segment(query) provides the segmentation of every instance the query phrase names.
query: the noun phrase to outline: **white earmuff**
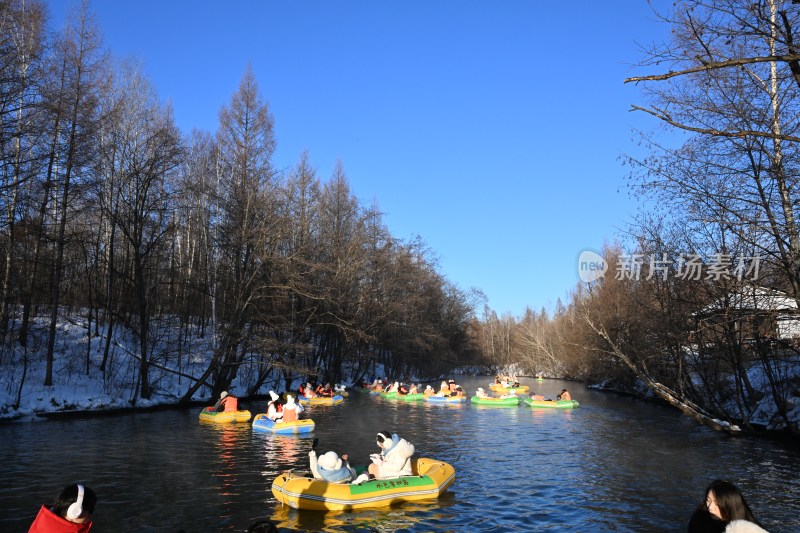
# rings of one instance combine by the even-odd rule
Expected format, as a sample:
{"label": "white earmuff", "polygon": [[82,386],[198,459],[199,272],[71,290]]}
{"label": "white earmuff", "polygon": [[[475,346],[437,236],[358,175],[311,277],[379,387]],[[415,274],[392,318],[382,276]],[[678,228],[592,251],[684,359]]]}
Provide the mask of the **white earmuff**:
{"label": "white earmuff", "polygon": [[67,514],[67,518],[74,520],[78,518],[82,515],[83,511],[82,505],[84,496],[84,488],[82,484],[77,484],[78,492],[77,500],[68,507]]}

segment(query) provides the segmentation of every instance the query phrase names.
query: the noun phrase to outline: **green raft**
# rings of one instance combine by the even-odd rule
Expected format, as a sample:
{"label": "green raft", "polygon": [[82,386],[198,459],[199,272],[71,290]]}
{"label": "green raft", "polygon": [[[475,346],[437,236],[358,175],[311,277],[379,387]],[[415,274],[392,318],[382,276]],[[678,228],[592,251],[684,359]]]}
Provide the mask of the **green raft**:
{"label": "green raft", "polygon": [[401,394],[397,394],[396,399],[402,401],[410,402],[417,401],[425,401],[425,396],[421,393],[416,393],[412,394],[407,394],[403,395]]}
{"label": "green raft", "polygon": [[507,398],[496,398],[492,397],[488,398],[482,398],[477,396],[473,396],[470,400],[471,403],[481,405],[506,406],[518,406],[520,398],[516,396]]}
{"label": "green raft", "polygon": [[530,398],[524,398],[524,404],[530,407],[539,408],[548,408],[571,409],[579,407],[579,403],[575,400],[534,400]]}

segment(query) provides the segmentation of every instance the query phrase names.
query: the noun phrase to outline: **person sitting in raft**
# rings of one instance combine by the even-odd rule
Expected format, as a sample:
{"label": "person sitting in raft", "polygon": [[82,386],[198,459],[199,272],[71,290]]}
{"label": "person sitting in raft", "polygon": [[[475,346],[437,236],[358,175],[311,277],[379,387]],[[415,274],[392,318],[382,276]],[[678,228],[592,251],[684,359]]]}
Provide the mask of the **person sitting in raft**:
{"label": "person sitting in raft", "polygon": [[425,390],[424,388],[423,394],[427,397],[433,396],[435,393],[431,385],[426,385]]}
{"label": "person sitting in raft", "polygon": [[91,516],[94,512],[97,501],[96,495],[92,489],[80,484],[72,484],[65,487],[56,498],[53,506],[49,509],[43,504],[29,529],[29,533],[49,533],[53,532],[74,533],[86,533],[92,528]]}
{"label": "person sitting in raft", "polygon": [[271,421],[277,422],[281,420],[283,415],[282,410],[282,404],[278,395],[273,391],[269,391],[270,400],[268,401],[267,408],[267,416]]}
{"label": "person sitting in raft", "polygon": [[313,398],[317,396],[311,383],[306,383],[306,385],[304,391],[304,396],[307,398]]}
{"label": "person sitting in raft", "polygon": [[302,405],[295,403],[294,397],[290,394],[287,394],[286,398],[286,402],[284,406],[282,412],[283,416],[282,420],[285,422],[293,422],[298,420],[298,415],[304,411]]}
{"label": "person sitting in raft", "polygon": [[557,400],[561,400],[566,401],[572,400],[571,395],[567,390],[568,389],[562,389],[561,393],[557,396]]}
{"label": "person sitting in raft", "polygon": [[375,385],[373,390],[377,392],[382,392],[383,390],[383,383],[381,379],[378,379],[376,385]]}
{"label": "person sitting in raft", "polygon": [[400,383],[398,387],[397,392],[399,395],[405,395],[409,394],[409,387],[403,383]]}
{"label": "person sitting in raft", "polygon": [[220,395],[219,399],[214,406],[213,410],[217,412],[223,412],[221,411],[229,412],[238,410],[238,399],[230,394],[226,391],[223,391]]}
{"label": "person sitting in raft", "polygon": [[340,458],[334,451],[330,451],[318,457],[312,449],[309,453],[310,467],[314,479],[326,481],[332,483],[348,483],[352,482],[357,483],[368,480],[369,476],[366,473],[359,477],[354,469],[348,464],[348,454],[343,454]]}
{"label": "person sitting in raft", "polygon": [[378,479],[390,479],[405,476],[413,475],[411,463],[411,458],[415,451],[414,445],[394,434],[387,431],[377,433],[376,442],[381,449],[380,454],[371,454],[370,457],[372,461],[368,468],[369,476]]}
{"label": "person sitting in raft", "polygon": [[480,386],[477,390],[475,395],[479,398],[490,398],[490,395],[485,392],[485,390],[481,387]]}
{"label": "person sitting in raft", "polygon": [[545,399],[543,395],[536,394],[535,392],[532,392],[530,396],[531,399],[533,400],[537,400],[542,401]]}
{"label": "person sitting in raft", "polygon": [[462,387],[456,384],[454,380],[450,379],[448,383],[449,394],[446,394],[446,396],[459,397],[463,396],[463,391]]}
{"label": "person sitting in raft", "polygon": [[412,383],[408,388],[408,394],[418,394],[419,392],[418,387],[417,385]]}
{"label": "person sitting in raft", "polygon": [[440,389],[436,394],[436,396],[449,396],[450,392],[449,386],[447,381],[443,380],[440,385]]}

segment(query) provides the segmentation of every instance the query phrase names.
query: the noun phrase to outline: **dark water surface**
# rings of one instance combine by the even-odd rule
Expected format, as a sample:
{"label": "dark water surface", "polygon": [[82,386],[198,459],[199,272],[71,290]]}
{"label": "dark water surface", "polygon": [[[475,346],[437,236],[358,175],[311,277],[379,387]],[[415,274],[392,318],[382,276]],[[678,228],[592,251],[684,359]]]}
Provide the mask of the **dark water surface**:
{"label": "dark water surface", "polygon": [[[354,392],[339,406],[313,406],[305,411],[318,425],[311,436],[281,436],[252,432],[250,424],[213,426],[198,423],[198,409],[83,419],[17,423],[0,426],[0,531],[26,531],[42,503],[49,504],[64,485],[78,480],[92,487],[99,496],[92,532],[197,532],[242,531],[253,521],[267,516],[284,531],[468,532],[559,531],[682,531],[709,480],[727,478],[742,488],[757,517],[772,532],[800,532],[800,451],[792,444],[746,438],[733,438],[710,430],[668,408],[557,381],[522,380],[549,398],[566,385],[582,406],[575,410],[555,410],[390,402]],[[382,429],[398,432],[414,444],[419,455],[448,461],[456,468],[456,482],[440,500],[362,512],[326,513],[293,510],[277,504],[270,491],[272,481],[283,469],[307,470],[312,437],[319,437],[319,451],[349,452],[353,463],[368,463],[368,454],[378,452],[373,436]],[[488,385],[488,378],[462,378],[466,391]],[[265,411],[265,404],[243,405],[254,413]]]}

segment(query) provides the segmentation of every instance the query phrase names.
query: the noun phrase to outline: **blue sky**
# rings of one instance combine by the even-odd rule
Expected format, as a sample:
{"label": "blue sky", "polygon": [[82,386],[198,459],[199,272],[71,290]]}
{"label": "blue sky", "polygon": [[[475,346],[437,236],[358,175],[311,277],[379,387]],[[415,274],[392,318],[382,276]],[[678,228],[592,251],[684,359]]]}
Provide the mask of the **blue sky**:
{"label": "blue sky", "polygon": [[[622,84],[642,55],[638,45],[664,39],[669,28],[655,22],[647,0],[548,2],[532,1],[342,1],[94,0],[91,4],[107,46],[116,57],[138,57],[162,100],[172,102],[178,126],[187,133],[193,128],[216,131],[220,107],[229,103],[249,63],[275,118],[277,146],[275,165],[290,168],[306,149],[322,180],[328,180],[337,159],[341,160],[353,192],[366,205],[377,203],[393,236],[406,240],[419,235],[439,257],[439,271],[462,289],[481,288],[496,313],[521,316],[527,308],[550,308],[578,283],[577,257],[585,249],[599,250],[605,241],[612,241],[634,214],[638,204],[628,196],[619,155],[638,150],[631,130],[656,126],[645,115],[629,112],[630,104],[641,103],[640,88]],[[61,28],[70,1],[50,1],[53,28]]]}

